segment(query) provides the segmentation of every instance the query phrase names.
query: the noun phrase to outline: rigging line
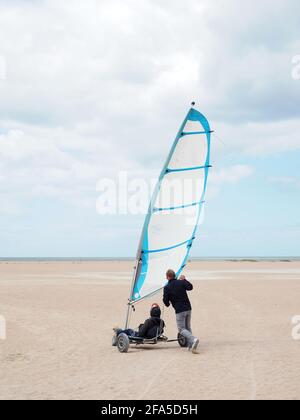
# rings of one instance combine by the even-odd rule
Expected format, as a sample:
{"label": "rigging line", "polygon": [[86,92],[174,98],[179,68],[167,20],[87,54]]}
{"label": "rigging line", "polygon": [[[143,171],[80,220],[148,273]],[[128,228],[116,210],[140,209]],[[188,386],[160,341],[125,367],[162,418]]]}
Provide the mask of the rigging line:
{"label": "rigging line", "polygon": [[219,136],[218,137],[214,131],[213,134],[218,141],[224,146],[227,147],[227,145]]}

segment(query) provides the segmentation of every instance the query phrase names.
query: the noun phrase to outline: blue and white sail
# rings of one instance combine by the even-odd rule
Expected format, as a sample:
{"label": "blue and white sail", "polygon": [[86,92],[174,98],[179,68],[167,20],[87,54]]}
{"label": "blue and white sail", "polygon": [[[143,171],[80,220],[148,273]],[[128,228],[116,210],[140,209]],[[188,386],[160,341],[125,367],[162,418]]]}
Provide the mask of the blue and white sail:
{"label": "blue and white sail", "polygon": [[210,165],[210,145],[211,131],[207,119],[199,112],[191,107],[177,135],[155,189],[145,222],[137,255],[137,264],[130,301],[131,304],[155,293],[164,287],[166,283],[165,273],[169,268],[174,269],[178,277],[185,266],[193,243],[195,239],[198,225],[203,208],[208,176]]}

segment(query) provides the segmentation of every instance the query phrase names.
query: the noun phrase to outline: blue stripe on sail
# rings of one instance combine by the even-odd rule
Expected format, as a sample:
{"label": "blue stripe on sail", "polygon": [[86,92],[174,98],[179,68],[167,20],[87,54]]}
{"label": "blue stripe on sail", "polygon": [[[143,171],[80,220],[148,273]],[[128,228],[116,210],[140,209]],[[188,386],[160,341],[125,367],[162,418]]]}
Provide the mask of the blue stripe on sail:
{"label": "blue stripe on sail", "polygon": [[142,252],[146,254],[162,252],[177,248],[184,245],[189,243],[191,240],[190,238],[189,240],[182,242],[173,246],[172,246],[165,248],[158,249],[154,250],[143,250]]}
{"label": "blue stripe on sail", "polygon": [[200,202],[196,202],[189,204],[180,206],[176,206],[167,208],[154,208],[153,211],[154,212],[170,211],[174,210],[187,208],[203,204],[206,202],[204,201],[198,201]]}
{"label": "blue stripe on sail", "polygon": [[[148,268],[148,254],[143,253],[142,256],[142,265],[140,274],[134,286],[133,292],[130,300],[133,301],[139,299],[140,299],[140,292],[145,280],[147,274]],[[147,248],[148,246],[148,234],[146,231],[143,242],[143,247]]]}
{"label": "blue stripe on sail", "polygon": [[[185,133],[184,130],[187,121],[196,121],[200,122],[204,130],[203,134],[206,134],[208,148],[205,166],[200,168],[205,170],[204,186],[201,198],[201,202],[204,202],[204,198],[206,190],[208,174],[210,166],[210,149],[211,131],[209,123],[205,117],[198,111],[193,108],[191,108],[182,124],[174,142],[164,167],[162,171],[155,189],[152,199],[150,203],[148,213],[144,225],[142,235],[142,242],[138,252],[137,259],[142,261],[142,266],[138,276],[135,281],[130,302],[132,304],[146,297],[140,294],[147,276],[149,263],[149,256],[151,252],[141,252],[148,249],[148,229],[151,217],[154,212],[157,211],[154,206],[158,196],[164,177],[168,174],[167,169],[179,141],[182,137],[182,134],[187,135],[192,133]],[[187,251],[184,259],[176,275],[179,276],[186,264],[189,256],[193,241],[195,237],[202,210],[202,206],[199,206],[197,221],[193,233],[192,239],[189,240],[181,244],[161,250],[153,250],[156,252],[161,252],[179,247],[187,244]],[[152,295],[162,288],[158,288],[146,296]],[[191,170],[190,168],[186,168],[186,170]]]}
{"label": "blue stripe on sail", "polygon": [[211,132],[210,126],[205,116],[203,115],[198,111],[192,108],[189,113],[188,118],[188,120],[193,121],[199,121],[202,125],[205,131],[209,133]]}
{"label": "blue stripe on sail", "polygon": [[166,169],[166,173],[178,172],[189,171],[204,169],[209,168],[207,167],[212,167],[209,165],[203,165],[205,166],[200,166],[185,168],[174,169],[168,168]]}

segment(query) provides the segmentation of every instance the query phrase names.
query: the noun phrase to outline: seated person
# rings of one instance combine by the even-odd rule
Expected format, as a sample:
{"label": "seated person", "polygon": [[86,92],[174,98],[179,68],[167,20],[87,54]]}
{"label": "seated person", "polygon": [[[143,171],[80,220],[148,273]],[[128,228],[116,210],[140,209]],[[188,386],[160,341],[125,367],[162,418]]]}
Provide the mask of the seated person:
{"label": "seated person", "polygon": [[161,318],[161,310],[158,304],[154,304],[151,306],[150,317],[144,323],[139,326],[138,331],[135,331],[131,329],[123,330],[118,328],[114,328],[115,336],[113,341],[113,345],[116,345],[116,339],[120,333],[124,333],[131,337],[138,337],[148,339],[152,339],[163,334],[165,325],[164,321]]}

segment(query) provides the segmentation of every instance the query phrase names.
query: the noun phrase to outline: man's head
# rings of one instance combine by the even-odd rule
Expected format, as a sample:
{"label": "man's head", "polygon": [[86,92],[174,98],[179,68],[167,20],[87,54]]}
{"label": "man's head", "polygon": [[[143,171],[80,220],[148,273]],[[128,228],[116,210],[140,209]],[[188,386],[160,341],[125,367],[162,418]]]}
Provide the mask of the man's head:
{"label": "man's head", "polygon": [[166,272],[166,276],[167,280],[172,280],[176,278],[176,272],[175,274],[174,270],[170,269]]}

